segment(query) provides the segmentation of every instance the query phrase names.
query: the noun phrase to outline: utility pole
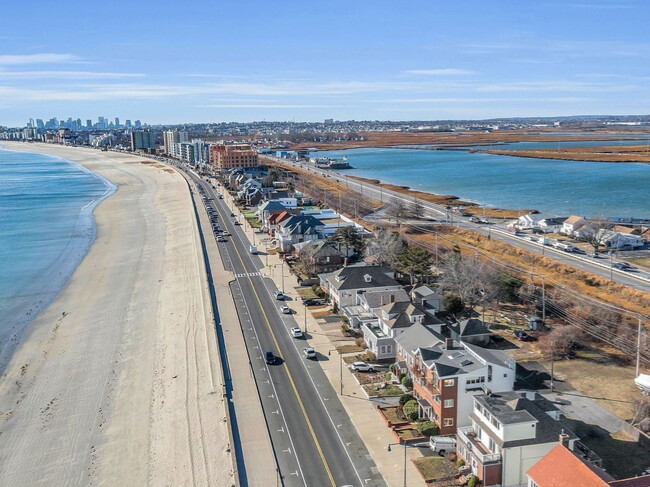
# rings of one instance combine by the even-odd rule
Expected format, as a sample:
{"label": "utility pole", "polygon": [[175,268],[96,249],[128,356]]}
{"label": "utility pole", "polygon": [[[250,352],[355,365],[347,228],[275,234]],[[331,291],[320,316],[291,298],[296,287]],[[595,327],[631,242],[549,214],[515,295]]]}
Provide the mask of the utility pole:
{"label": "utility pole", "polygon": [[554,341],[551,341],[551,371],[550,384],[550,388],[551,392],[554,392]]}
{"label": "utility pole", "polygon": [[636,367],[636,372],[635,377],[638,377],[640,372],[640,355],[641,343],[642,323],[641,316],[639,315],[638,325],[637,346]]}
{"label": "utility pole", "polygon": [[304,310],[304,332],[306,335],[307,331],[307,306],[303,304]]}
{"label": "utility pole", "polygon": [[544,276],[541,276],[542,282],[542,323],[545,324],[546,316],[545,295],[545,283]]}

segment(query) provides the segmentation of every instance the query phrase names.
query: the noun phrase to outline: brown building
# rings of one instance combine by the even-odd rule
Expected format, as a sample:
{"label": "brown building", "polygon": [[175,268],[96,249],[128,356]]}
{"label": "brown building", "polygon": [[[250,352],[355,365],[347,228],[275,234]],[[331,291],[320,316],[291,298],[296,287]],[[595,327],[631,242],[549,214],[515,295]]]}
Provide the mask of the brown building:
{"label": "brown building", "polygon": [[249,145],[239,144],[235,145],[215,144],[210,146],[210,162],[217,169],[249,168],[258,166],[258,153],[251,149]]}

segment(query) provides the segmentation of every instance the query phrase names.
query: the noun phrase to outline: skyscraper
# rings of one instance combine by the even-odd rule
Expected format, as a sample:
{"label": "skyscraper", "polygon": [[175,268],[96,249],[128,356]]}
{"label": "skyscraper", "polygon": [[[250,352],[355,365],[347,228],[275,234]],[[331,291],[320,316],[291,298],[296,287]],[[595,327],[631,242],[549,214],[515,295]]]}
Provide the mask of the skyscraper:
{"label": "skyscraper", "polygon": [[184,142],[188,142],[188,133],[184,131],[172,130],[163,132],[164,144],[165,152],[169,155],[176,157],[178,157],[175,148],[175,144]]}
{"label": "skyscraper", "polygon": [[156,147],[155,140],[155,133],[150,130],[144,130],[140,131],[134,131],[130,134],[131,146],[131,150],[133,151],[141,149],[152,149]]}
{"label": "skyscraper", "polygon": [[131,121],[132,120],[127,119],[125,122],[125,127],[130,128],[132,126]]}
{"label": "skyscraper", "polygon": [[115,117],[115,127],[118,128],[120,127],[120,121],[119,117]]}
{"label": "skyscraper", "polygon": [[140,120],[136,120],[135,122],[135,126],[136,128],[140,128],[141,126],[142,125]]}
{"label": "skyscraper", "polygon": [[92,128],[92,120],[88,119],[86,121],[86,128]]}

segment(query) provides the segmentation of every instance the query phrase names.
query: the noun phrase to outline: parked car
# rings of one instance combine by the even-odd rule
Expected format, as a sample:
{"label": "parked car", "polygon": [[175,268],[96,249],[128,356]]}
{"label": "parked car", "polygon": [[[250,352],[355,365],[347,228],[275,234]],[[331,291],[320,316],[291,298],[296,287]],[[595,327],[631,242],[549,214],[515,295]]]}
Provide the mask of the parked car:
{"label": "parked car", "polygon": [[599,256],[600,255],[596,252],[589,252],[586,254],[590,257],[594,258],[598,258]]}
{"label": "parked car", "polygon": [[625,262],[617,262],[612,264],[612,267],[621,270],[631,270],[632,268],[633,267],[629,264]]}
{"label": "parked car", "polygon": [[291,309],[287,306],[282,306],[280,309],[283,314],[291,314]]}
{"label": "parked car", "polygon": [[290,332],[293,338],[301,338],[303,337],[303,333],[301,329],[298,327],[294,327],[290,329]]}
{"label": "parked car", "polygon": [[308,306],[322,305],[323,303],[324,302],[320,299],[314,298],[308,298],[303,300],[303,305]]}
{"label": "parked car", "polygon": [[266,351],[264,357],[265,355],[265,362],[270,365],[274,364],[276,360],[276,358],[272,351]]}
{"label": "parked car", "polygon": [[227,240],[221,236],[218,236],[217,238],[217,242],[226,242]]}
{"label": "parked car", "polygon": [[315,350],[311,347],[306,347],[303,349],[303,353],[307,359],[314,359],[316,358],[316,354]]}
{"label": "parked car", "polygon": [[437,453],[441,456],[444,456],[447,452],[451,452],[455,451],[456,447],[456,441],[455,437],[451,436],[430,436],[430,446],[433,451]]}
{"label": "parked car", "polygon": [[374,372],[374,367],[366,363],[361,361],[356,361],[358,362],[355,362],[350,365],[350,369],[354,372]]}
{"label": "parked car", "polygon": [[278,290],[274,291],[274,296],[276,300],[284,300],[284,295],[282,291]]}

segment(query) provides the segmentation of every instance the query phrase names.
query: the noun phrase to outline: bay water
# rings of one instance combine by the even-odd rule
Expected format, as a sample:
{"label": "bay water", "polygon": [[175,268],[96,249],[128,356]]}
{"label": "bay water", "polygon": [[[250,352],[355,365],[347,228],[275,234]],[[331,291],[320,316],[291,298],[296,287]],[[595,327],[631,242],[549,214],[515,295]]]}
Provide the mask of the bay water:
{"label": "bay water", "polygon": [[[535,209],[548,216],[569,216],[573,214],[590,217],[597,216],[650,218],[650,165],[639,163],[611,163],[555,160],[495,155],[459,150],[437,150],[382,148],[357,149],[313,152],[314,156],[338,158],[345,156],[354,169],[337,171],[343,176],[350,175],[380,180],[387,183],[408,186],[415,190],[439,194],[449,194],[490,207],[513,209]],[[517,143],[505,148],[544,148],[546,143]],[[613,140],[606,145],[617,145]]]}
{"label": "bay water", "polygon": [[95,237],[95,227],[92,212],[96,205],[115,190],[115,185],[75,163],[53,156],[5,150],[0,147],[0,370],[4,368],[28,323],[56,297],[86,254]]}

